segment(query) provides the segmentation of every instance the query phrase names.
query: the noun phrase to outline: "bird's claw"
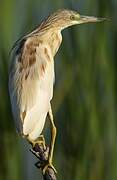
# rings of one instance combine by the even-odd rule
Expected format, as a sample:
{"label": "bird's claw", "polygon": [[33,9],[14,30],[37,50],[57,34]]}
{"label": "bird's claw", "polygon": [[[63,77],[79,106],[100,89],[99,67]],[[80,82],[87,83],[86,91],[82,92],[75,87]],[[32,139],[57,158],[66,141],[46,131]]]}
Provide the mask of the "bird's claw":
{"label": "bird's claw", "polygon": [[53,164],[48,162],[43,168],[42,170],[44,175],[45,174],[47,169],[49,168],[53,169],[56,174],[57,174],[57,170],[54,168]]}
{"label": "bird's claw", "polygon": [[39,152],[37,152],[32,149],[29,150],[38,158],[40,158]]}

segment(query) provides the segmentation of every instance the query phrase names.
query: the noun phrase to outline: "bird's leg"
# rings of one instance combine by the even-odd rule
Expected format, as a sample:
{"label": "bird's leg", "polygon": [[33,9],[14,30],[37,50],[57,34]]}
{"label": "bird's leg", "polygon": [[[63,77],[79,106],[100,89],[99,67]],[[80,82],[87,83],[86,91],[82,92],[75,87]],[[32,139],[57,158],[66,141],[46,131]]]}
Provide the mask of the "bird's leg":
{"label": "bird's leg", "polygon": [[49,166],[50,167],[55,171],[56,174],[57,172],[53,165],[52,164],[53,154],[55,142],[56,136],[56,127],[54,123],[52,111],[51,104],[50,106],[50,110],[49,108],[48,116],[50,120],[51,124],[51,139],[49,151],[48,160],[47,165],[45,165],[45,168],[44,166],[43,170],[44,175],[46,170]]}
{"label": "bird's leg", "polygon": [[52,128],[51,126],[52,130],[51,128],[51,140],[49,153],[49,157],[48,157],[50,164],[52,163],[53,155],[54,148],[56,136],[56,127],[54,123],[52,111],[51,107],[50,105],[50,109],[48,115],[49,113],[49,117],[51,124]]}

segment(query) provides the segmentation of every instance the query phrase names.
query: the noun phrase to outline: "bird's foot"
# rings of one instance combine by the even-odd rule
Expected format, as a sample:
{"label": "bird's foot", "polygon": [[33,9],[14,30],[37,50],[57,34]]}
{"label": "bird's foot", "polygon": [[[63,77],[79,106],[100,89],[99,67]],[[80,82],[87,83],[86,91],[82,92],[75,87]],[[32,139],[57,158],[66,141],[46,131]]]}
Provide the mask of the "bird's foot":
{"label": "bird's foot", "polygon": [[56,174],[57,174],[57,171],[53,165],[52,162],[48,162],[47,160],[47,162],[43,168],[42,170],[43,174],[45,174],[47,169],[49,168],[53,169]]}
{"label": "bird's foot", "polygon": [[45,148],[46,150],[45,139],[43,135],[40,135],[38,139],[34,141],[29,140],[32,145],[32,149],[33,149],[37,146],[35,145],[39,145],[43,146],[44,150]]}

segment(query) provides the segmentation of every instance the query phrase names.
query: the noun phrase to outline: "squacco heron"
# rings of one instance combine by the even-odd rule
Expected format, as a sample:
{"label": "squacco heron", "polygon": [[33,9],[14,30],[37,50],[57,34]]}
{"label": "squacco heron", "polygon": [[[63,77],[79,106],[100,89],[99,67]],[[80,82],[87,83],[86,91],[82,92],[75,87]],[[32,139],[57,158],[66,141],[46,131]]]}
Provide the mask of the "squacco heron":
{"label": "squacco heron", "polygon": [[9,76],[9,90],[12,109],[13,116],[15,121],[16,127],[19,133],[29,141],[32,145],[34,147],[36,143],[41,143],[45,141],[42,135],[42,131],[48,114],[51,124],[51,137],[50,148],[48,158],[48,163],[44,166],[44,172],[48,166],[54,168],[52,164],[53,154],[54,147],[56,135],[56,128],[54,123],[51,105],[51,101],[53,96],[54,72],[54,58],[61,44],[62,40],[62,36],[61,31],[66,28],[73,25],[91,22],[99,22],[105,20],[105,18],[101,18],[85,16],[80,15],[78,12],[70,10],[62,9],[64,10],[59,10],[51,15],[45,20],[33,31],[17,41],[14,45],[12,49],[12,59],[10,67]]}

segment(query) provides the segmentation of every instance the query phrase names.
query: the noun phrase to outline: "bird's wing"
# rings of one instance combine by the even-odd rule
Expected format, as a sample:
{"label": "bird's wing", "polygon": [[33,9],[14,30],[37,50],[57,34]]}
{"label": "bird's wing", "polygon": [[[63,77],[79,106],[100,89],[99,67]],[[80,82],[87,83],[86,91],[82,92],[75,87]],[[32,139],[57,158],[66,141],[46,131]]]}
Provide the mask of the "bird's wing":
{"label": "bird's wing", "polygon": [[45,98],[45,94],[47,98],[47,101],[50,101],[52,97],[53,91],[54,71],[54,66],[53,59],[51,56],[51,54],[48,49],[43,43],[43,42],[36,39],[28,38],[21,47],[21,42],[16,50],[17,49],[16,53],[12,61],[10,70],[9,79],[9,89],[11,102],[12,106],[12,110],[16,120],[18,118],[15,116],[21,116],[21,112],[22,114],[23,120],[25,116],[27,111],[31,111],[30,110],[35,104],[37,100],[37,94],[39,99],[39,92],[46,92],[44,93],[40,93],[42,97],[40,97],[41,99]]}

